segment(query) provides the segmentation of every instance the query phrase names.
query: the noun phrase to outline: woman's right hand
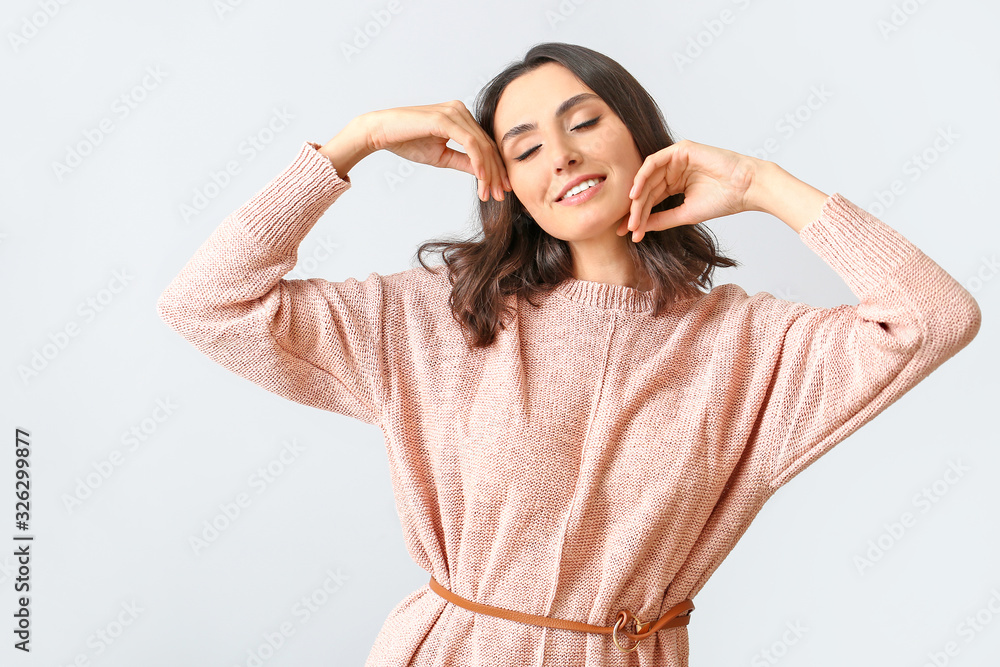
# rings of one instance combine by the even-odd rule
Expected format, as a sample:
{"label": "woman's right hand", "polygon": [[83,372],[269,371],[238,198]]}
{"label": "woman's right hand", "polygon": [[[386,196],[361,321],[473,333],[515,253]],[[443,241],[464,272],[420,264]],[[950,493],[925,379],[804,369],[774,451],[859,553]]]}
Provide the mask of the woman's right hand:
{"label": "woman's right hand", "polygon": [[[495,200],[503,199],[505,190],[512,190],[501,155],[493,139],[484,131],[464,104],[457,100],[436,104],[394,108],[369,112],[358,118],[367,135],[367,143],[371,152],[384,149],[409,160],[434,166],[464,171],[479,179],[479,199],[487,202],[491,191]],[[465,149],[465,153],[447,147],[448,140],[453,140]]]}

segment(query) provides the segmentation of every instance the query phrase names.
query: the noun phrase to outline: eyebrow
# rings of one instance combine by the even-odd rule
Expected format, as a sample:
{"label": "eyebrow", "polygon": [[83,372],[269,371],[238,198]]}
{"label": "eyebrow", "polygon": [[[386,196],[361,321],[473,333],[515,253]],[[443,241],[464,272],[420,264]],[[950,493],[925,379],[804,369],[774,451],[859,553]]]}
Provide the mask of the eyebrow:
{"label": "eyebrow", "polygon": [[[555,113],[555,117],[558,118],[566,114],[575,106],[583,102],[593,99],[600,99],[599,96],[593,93],[580,93],[562,102]],[[537,129],[536,123],[522,123],[510,129],[502,138],[500,144],[501,149],[507,140],[528,132]]]}

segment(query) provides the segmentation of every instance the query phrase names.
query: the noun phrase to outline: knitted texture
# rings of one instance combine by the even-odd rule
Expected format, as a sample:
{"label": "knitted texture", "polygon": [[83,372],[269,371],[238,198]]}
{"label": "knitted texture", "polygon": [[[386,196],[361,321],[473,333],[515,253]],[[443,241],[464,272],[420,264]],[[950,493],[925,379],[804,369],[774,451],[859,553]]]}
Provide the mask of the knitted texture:
{"label": "knitted texture", "polygon": [[[895,401],[971,341],[980,329],[980,306],[960,284],[898,232],[837,193],[827,198],[818,217],[800,231],[800,239],[837,272],[861,303],[821,309],[724,284],[692,298],[675,301],[662,316],[652,317],[652,294],[621,286],[569,278],[534,306],[516,297],[517,314],[489,348],[469,350],[448,305],[451,287],[446,275],[415,269],[340,282],[283,279],[296,266],[298,245],[331,204],[352,184],[308,141],[285,170],[221,223],[164,291],[156,304],[162,320],[212,360],[278,396],[379,426],[384,433],[394,495],[408,551],[416,563],[449,589],[478,603],[609,627],[622,607],[647,622],[702,588],[772,493]],[[688,628],[660,630],[623,655],[607,635],[544,628],[479,614],[449,603],[425,585],[405,597],[388,615],[365,667],[516,665],[634,665],[688,667]]]}

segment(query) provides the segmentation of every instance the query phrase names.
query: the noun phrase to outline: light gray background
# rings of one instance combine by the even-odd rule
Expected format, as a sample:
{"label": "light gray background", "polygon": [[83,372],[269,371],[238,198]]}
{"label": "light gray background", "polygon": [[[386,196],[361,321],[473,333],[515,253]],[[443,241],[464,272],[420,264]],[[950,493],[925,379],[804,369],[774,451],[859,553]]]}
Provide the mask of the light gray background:
{"label": "light gray background", "polygon": [[[979,338],[907,395],[778,492],[700,594],[690,630],[692,665],[924,665],[935,652],[941,664],[984,667],[1000,656],[1000,605],[996,318],[1000,286],[997,225],[998,5],[986,2],[762,2],[398,2],[343,2],[232,0],[228,13],[209,0],[165,2],[18,0],[4,3],[0,266],[3,272],[3,429],[0,578],[2,665],[243,665],[284,622],[295,630],[263,665],[362,665],[389,610],[429,578],[405,551],[379,429],[282,399],[226,371],[199,353],[157,318],[155,303],[161,292],[218,224],[290,163],[305,140],[325,142],[355,116],[371,110],[463,99],[469,107],[482,84],[538,41],[565,41],[589,46],[618,60],[654,94],[676,136],[749,154],[774,137],[779,149],[765,156],[826,193],[839,192],[903,233],[971,291],[985,312]],[[473,178],[461,172],[414,165],[383,151],[351,169],[354,184],[302,242],[296,276],[339,280],[407,269],[419,242],[470,230],[475,202]],[[744,268],[716,272],[716,281],[822,306],[858,302],[839,277],[775,217],[747,212],[709,225]],[[32,433],[32,653],[12,649],[14,427]],[[198,555],[188,541],[242,492],[253,502]],[[187,223],[179,211],[232,159],[242,171]],[[107,118],[114,129],[61,180],[52,168]],[[303,449],[260,494],[249,478],[293,440]],[[266,128],[276,108],[294,117],[252,160],[240,144]],[[20,377],[33,355],[75,322],[79,331],[31,378]],[[65,502],[116,449],[124,462],[74,507]],[[368,45],[348,59],[342,49],[368,27]],[[674,60],[692,41],[705,46],[685,68]],[[873,541],[887,547],[877,563],[858,569]],[[129,603],[141,609],[119,635],[116,622]],[[877,198],[897,180],[905,187],[888,207]],[[889,528],[908,511],[916,522],[894,538]],[[787,113],[802,119],[791,137],[778,126]],[[122,95],[140,100],[125,118],[115,103]],[[161,69],[162,80],[139,91],[148,68]],[[924,488],[935,489],[935,503],[919,506],[914,499]],[[122,436],[135,427],[145,439],[133,449]],[[116,272],[131,276],[123,289],[108,291]],[[79,305],[106,297],[92,318]],[[927,155],[927,170],[912,171],[914,156]],[[323,601],[305,618],[300,600]],[[959,478],[946,473],[955,461],[968,468]],[[118,635],[110,645],[97,640],[99,630]],[[175,406],[158,422],[158,401]],[[383,28],[373,12],[392,17]]]}

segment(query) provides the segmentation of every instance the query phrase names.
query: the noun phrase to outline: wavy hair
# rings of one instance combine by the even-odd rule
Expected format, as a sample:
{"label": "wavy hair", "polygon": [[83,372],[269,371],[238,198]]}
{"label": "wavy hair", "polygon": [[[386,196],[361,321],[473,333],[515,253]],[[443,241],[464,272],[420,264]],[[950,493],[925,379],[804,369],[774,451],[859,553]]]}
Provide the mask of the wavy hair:
{"label": "wavy hair", "polygon": [[[424,269],[437,273],[424,262],[423,253],[441,252],[452,287],[450,306],[470,348],[491,346],[500,328],[505,329],[503,318],[515,312],[507,297],[516,293],[537,307],[530,297],[550,292],[568,278],[574,277],[569,243],[547,233],[528,214],[513,192],[505,192],[504,200],[479,201],[478,215],[481,228],[467,240],[441,240],[424,242],[414,254]],[[494,116],[501,96],[508,83],[548,61],[563,65],[605,101],[629,130],[642,159],[675,143],[658,105],[640,83],[615,60],[583,46],[559,42],[549,42],[532,45],[522,60],[513,62],[486,84],[476,97],[474,116],[487,135],[495,137]],[[627,243],[641,285],[647,279],[653,284],[654,316],[660,314],[673,301],[700,293],[699,288],[711,288],[713,268],[739,266],[737,261],[719,254],[710,231],[702,223],[646,232],[642,243]],[[651,209],[651,214],[683,204],[683,192],[667,197]]]}

